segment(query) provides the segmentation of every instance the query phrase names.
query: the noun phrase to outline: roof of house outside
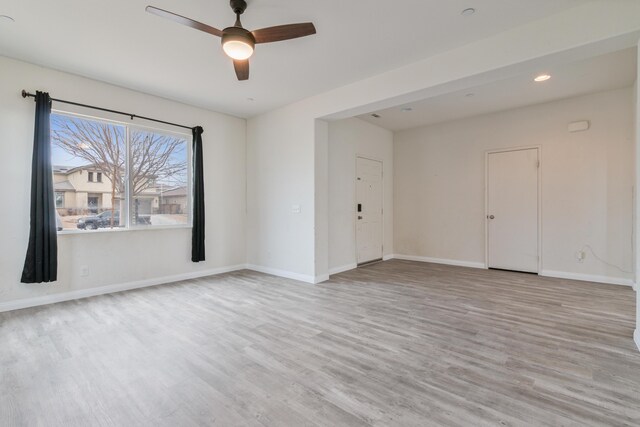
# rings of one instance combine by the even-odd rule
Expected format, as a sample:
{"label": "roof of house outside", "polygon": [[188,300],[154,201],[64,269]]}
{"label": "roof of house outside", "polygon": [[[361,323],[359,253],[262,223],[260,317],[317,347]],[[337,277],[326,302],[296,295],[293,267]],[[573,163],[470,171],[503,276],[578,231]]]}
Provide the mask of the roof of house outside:
{"label": "roof of house outside", "polygon": [[95,171],[99,172],[102,170],[94,164],[86,164],[88,165],[77,166],[73,166],[53,165],[52,169],[54,174],[64,174],[68,175],[75,172],[79,170],[87,170],[92,169]]}
{"label": "roof of house outside", "polygon": [[[102,168],[95,164],[88,164],[80,166],[75,166],[53,165],[52,168],[54,174],[63,174],[68,175],[73,173],[77,171],[84,170],[101,173],[105,173]],[[158,175],[147,174],[146,176],[150,179],[156,179]]]}
{"label": "roof of house outside", "polygon": [[76,189],[68,180],[66,181],[65,181],[54,183],[54,190],[57,191],[76,191]]}
{"label": "roof of house outside", "polygon": [[186,196],[187,194],[187,187],[185,186],[180,186],[182,187],[177,187],[162,192],[162,196],[165,197],[171,197]]}

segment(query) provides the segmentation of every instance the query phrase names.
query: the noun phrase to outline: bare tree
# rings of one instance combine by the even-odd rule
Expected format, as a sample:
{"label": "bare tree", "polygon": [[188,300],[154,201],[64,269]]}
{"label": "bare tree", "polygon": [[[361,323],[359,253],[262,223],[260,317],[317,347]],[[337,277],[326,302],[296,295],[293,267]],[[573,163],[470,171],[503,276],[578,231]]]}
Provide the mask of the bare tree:
{"label": "bare tree", "polygon": [[[125,193],[126,161],[127,155],[126,132],[124,127],[107,123],[57,115],[52,117],[52,142],[72,156],[85,160],[90,165],[98,170],[111,181],[111,226],[113,226],[116,200],[116,195]],[[158,182],[186,185],[185,139],[168,135],[132,129],[129,133],[130,161],[129,170],[130,192],[133,198],[147,190],[156,188]]]}

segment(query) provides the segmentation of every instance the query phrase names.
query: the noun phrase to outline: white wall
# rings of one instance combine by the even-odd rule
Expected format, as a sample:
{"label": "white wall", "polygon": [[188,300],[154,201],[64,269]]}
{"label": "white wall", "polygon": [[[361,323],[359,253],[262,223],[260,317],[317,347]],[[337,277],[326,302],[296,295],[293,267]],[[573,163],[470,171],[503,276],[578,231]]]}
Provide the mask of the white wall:
{"label": "white wall", "polygon": [[[608,0],[596,0],[545,19],[531,23],[426,59],[295,103],[248,120],[248,254],[250,263],[259,265],[265,271],[315,282],[324,278],[329,271],[322,271],[323,262],[315,262],[326,257],[327,245],[324,232],[316,233],[327,220],[317,215],[328,211],[326,206],[315,206],[326,202],[326,198],[314,196],[327,192],[328,180],[315,178],[314,168],[329,168],[317,156],[323,152],[322,146],[327,144],[325,132],[316,132],[317,119],[344,118],[494,81],[539,69],[546,69],[556,63],[570,62],[634,46],[640,34],[640,3],[627,1],[614,3]],[[302,204],[302,213],[291,215],[291,204]]]}
{"label": "white wall", "polygon": [[329,176],[330,172],[326,166],[329,161],[329,123],[322,120],[315,120],[315,141],[316,139],[314,158],[314,182],[317,183],[321,182],[325,184],[321,186],[316,185],[314,204],[314,234],[315,242],[314,247],[315,269],[313,282],[318,283],[329,279],[329,254],[330,250],[329,243]]}
{"label": "white wall", "polygon": [[361,156],[383,161],[383,255],[393,255],[393,136],[392,132],[356,118],[334,121],[329,124],[329,271],[333,273],[356,267],[355,202],[356,156]]}
{"label": "white wall", "polygon": [[[634,170],[634,139],[633,90],[626,88],[400,132],[395,135],[394,167],[395,215],[395,249],[398,254],[485,264],[485,151],[492,149],[541,145],[542,267],[544,273],[581,275],[602,279],[632,281],[634,268],[632,230]],[[590,252],[583,263],[578,263],[574,254],[585,245],[590,245],[599,257],[627,271],[623,272],[598,260]],[[567,124],[577,120],[590,120],[591,128],[588,132],[568,133]]]}
{"label": "white wall", "polygon": [[[300,136],[309,133],[315,135],[315,124],[313,120],[302,120],[295,108],[284,108],[249,120],[247,127],[247,212],[248,216],[247,231],[247,261],[252,268],[305,281],[314,281],[315,271],[314,185],[315,179],[315,145],[302,143]],[[295,205],[300,206],[300,212],[295,214],[291,208]]]}
{"label": "white wall", "polygon": [[[245,264],[246,181],[246,121],[68,74],[0,57],[0,179],[2,183],[3,205],[0,211],[0,305],[21,299],[41,297],[58,293],[82,291],[101,286],[185,275],[196,275]],[[59,236],[59,280],[51,284],[23,284],[19,282],[26,251],[29,227],[30,174],[34,119],[34,100],[20,97],[21,89],[48,91],[53,97],[102,106],[189,125],[202,125],[205,131],[203,138],[204,146],[207,262],[196,264],[190,262],[191,229],[137,231],[99,232]],[[89,266],[90,276],[80,277],[80,266]],[[54,104],[54,108],[67,108],[61,104]],[[87,114],[96,115],[95,111],[87,110]]]}

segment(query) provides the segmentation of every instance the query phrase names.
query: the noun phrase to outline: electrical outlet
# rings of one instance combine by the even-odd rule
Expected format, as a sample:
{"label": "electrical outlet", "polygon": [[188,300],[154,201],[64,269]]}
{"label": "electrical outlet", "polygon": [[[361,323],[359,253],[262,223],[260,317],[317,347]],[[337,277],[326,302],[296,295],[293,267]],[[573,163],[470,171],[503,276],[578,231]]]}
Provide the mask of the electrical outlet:
{"label": "electrical outlet", "polygon": [[89,276],[89,270],[88,266],[81,266],[80,269],[80,275],[81,277],[85,277]]}
{"label": "electrical outlet", "polygon": [[581,251],[576,252],[576,258],[579,263],[583,263],[586,257],[586,252],[583,250],[579,250]]}

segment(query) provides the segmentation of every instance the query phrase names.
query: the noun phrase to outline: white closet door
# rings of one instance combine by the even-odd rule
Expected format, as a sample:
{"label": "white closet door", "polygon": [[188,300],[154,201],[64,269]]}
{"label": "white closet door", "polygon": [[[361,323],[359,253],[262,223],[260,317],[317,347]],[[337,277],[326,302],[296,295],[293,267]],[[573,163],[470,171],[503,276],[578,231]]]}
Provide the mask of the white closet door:
{"label": "white closet door", "polygon": [[494,153],[488,154],[488,206],[487,218],[488,224],[488,267],[528,272],[538,272],[538,194],[539,152],[537,148]]}

